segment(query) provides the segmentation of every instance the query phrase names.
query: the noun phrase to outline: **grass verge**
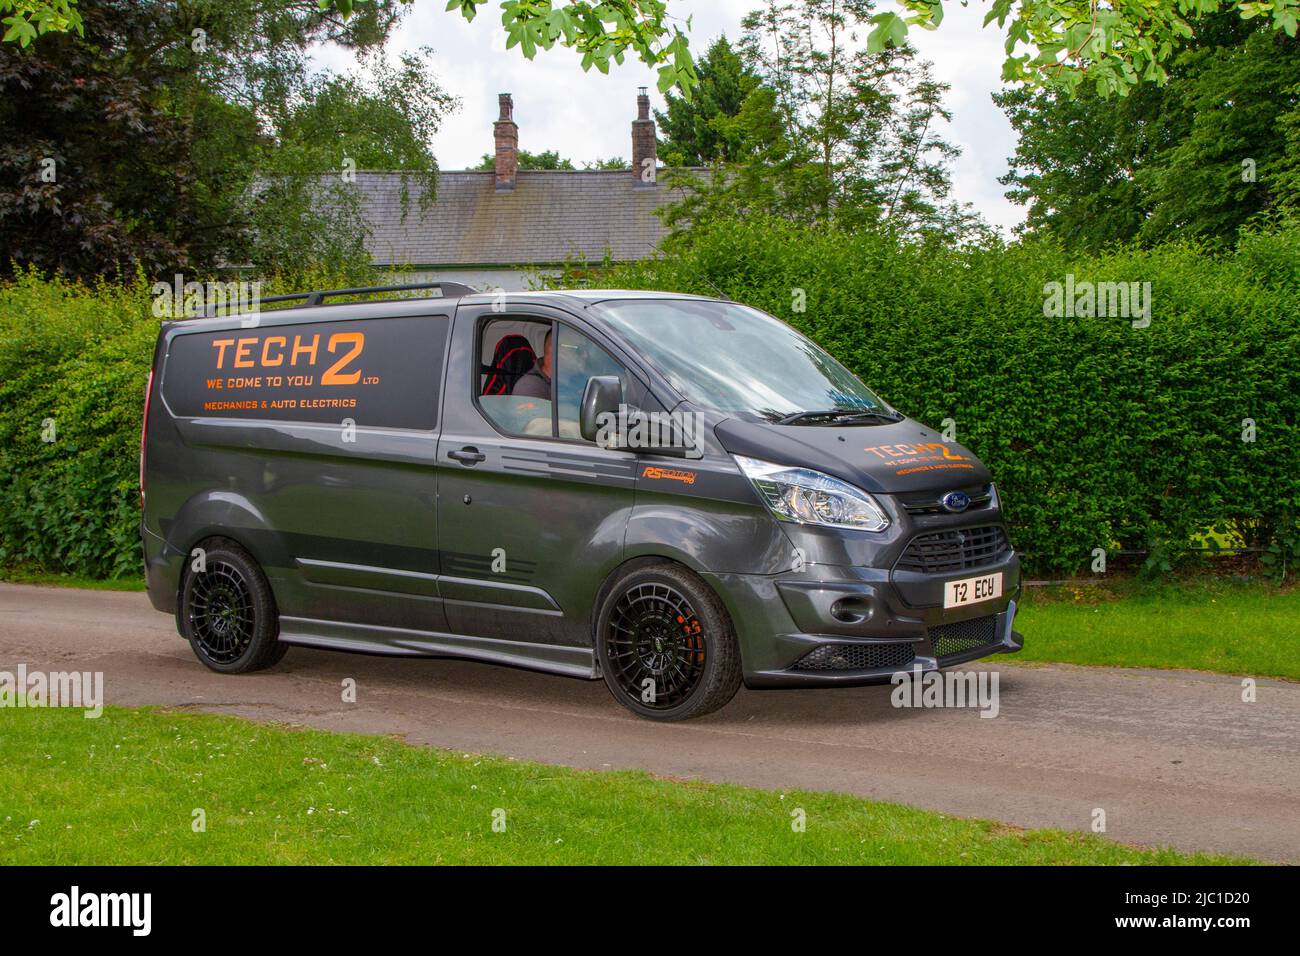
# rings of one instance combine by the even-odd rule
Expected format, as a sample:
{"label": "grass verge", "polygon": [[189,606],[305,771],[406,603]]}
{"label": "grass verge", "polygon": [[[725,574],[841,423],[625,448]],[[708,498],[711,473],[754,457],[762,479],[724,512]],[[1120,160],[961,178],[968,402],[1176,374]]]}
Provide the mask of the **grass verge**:
{"label": "grass verge", "polygon": [[142,592],[147,588],[143,576],[130,576],[113,579],[102,579],[64,574],[31,571],[20,568],[0,568],[0,582],[69,587],[73,588],[97,590]]}
{"label": "grass verge", "polygon": [[[148,709],[107,708],[100,719],[85,719],[78,710],[0,710],[0,765],[10,769],[0,777],[0,860],[10,863],[69,864],[351,864],[396,863],[493,864],[1166,864],[1239,862],[1216,856],[1124,846],[1089,835],[1047,830],[1029,831],[842,795],[793,791],[782,793],[660,779],[638,772],[589,772],[411,746],[390,738],[294,729],[228,717]],[[791,827],[797,809],[806,814],[806,832]],[[205,813],[206,831],[194,832],[195,810]]]}
{"label": "grass verge", "polygon": [[1026,635],[1025,650],[1009,660],[1019,660],[1133,667],[1180,668],[1300,680],[1300,642],[1294,638],[1300,631],[1300,590],[1260,582],[1244,583],[1213,579],[1147,587],[1131,580],[1098,586],[1071,585],[1029,589],[1015,628]]}

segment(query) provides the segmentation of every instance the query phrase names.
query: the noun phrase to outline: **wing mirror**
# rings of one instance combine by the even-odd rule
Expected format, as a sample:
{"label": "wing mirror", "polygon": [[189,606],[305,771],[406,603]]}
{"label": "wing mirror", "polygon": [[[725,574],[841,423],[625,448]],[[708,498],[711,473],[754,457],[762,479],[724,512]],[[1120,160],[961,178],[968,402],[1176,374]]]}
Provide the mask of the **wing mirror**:
{"label": "wing mirror", "polygon": [[[618,420],[623,401],[621,381],[617,376],[596,376],[588,379],[581,401],[579,413],[579,430],[583,439],[599,444],[598,438],[602,425],[606,426],[605,437],[608,443],[602,446],[610,450],[627,451],[642,454],[684,458],[699,457],[701,451],[693,445],[642,444],[630,445],[620,430],[628,427],[626,423]],[[635,409],[630,410],[633,415],[644,414]]]}
{"label": "wing mirror", "polygon": [[580,434],[584,440],[596,442],[601,424],[616,419],[622,399],[622,387],[620,379],[616,376],[593,376],[587,381],[580,404],[579,425]]}

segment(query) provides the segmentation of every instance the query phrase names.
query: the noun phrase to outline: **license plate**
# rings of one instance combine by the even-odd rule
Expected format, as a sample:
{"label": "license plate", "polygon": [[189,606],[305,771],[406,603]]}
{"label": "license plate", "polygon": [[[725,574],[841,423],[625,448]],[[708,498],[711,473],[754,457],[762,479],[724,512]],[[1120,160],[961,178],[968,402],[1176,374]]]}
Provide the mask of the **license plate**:
{"label": "license plate", "polygon": [[1002,596],[1003,572],[947,582],[944,586],[944,600],[943,605],[945,609],[969,605],[995,599]]}

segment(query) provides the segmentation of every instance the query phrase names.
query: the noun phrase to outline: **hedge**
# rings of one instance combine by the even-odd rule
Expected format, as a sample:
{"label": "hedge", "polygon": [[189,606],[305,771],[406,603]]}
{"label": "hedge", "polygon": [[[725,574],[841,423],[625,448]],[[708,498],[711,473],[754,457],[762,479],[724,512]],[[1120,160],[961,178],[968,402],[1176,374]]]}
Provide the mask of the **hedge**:
{"label": "hedge", "polygon": [[[143,574],[139,537],[138,457],[144,390],[159,325],[148,281],[142,276],[118,283],[103,282],[91,287],[21,271],[12,282],[0,284],[0,483],[0,565],[98,578]],[[281,279],[266,280],[263,295],[281,291]],[[350,285],[321,276],[320,287]]]}
{"label": "hedge", "polygon": [[[1250,235],[1231,253],[1216,255],[1189,243],[1082,258],[1042,242],[954,249],[922,243],[900,243],[885,234],[826,232],[758,219],[719,224],[655,259],[617,268],[600,280],[613,286],[723,294],[775,314],[826,347],[896,408],[938,429],[951,418],[958,439],[989,464],[1002,495],[1012,536],[1032,573],[1084,573],[1092,566],[1093,551],[1185,549],[1204,542],[1263,547],[1294,536],[1300,488],[1300,229]],[[1047,316],[1045,287],[1081,282],[1150,282],[1150,326],[1135,329],[1131,318]]]}
{"label": "hedge", "polygon": [[[955,249],[896,241],[885,234],[810,231],[779,222],[749,220],[716,225],[654,259],[609,269],[600,285],[725,294],[778,315],[828,348],[893,405],[936,428],[953,419],[957,439],[980,455],[996,475],[1014,541],[1034,574],[1086,572],[1094,549],[1184,548],[1207,538],[1259,548],[1295,534],[1300,493],[1300,232],[1251,235],[1232,252],[1217,254],[1182,244],[1081,258],[1039,242]],[[157,326],[144,280],[88,288],[28,273],[0,289],[0,564],[103,577],[139,573],[137,461],[142,392]],[[1136,329],[1129,318],[1052,317],[1044,314],[1045,285],[1073,282],[1150,282],[1151,325]],[[41,440],[46,421],[54,421],[54,442]],[[1247,418],[1254,423],[1254,441],[1243,440]]]}

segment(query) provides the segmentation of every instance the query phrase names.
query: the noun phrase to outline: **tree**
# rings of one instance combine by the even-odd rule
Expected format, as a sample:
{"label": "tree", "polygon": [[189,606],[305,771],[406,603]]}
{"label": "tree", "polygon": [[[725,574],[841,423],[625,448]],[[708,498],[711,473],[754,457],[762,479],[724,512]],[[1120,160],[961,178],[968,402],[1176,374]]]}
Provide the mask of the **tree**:
{"label": "tree", "polygon": [[[630,49],[643,63],[657,70],[660,93],[677,86],[688,97],[698,82],[686,32],[670,21],[665,0],[506,0],[500,4],[508,49],[518,46],[525,57],[532,60],[538,49],[549,50],[558,45],[580,52],[583,71],[595,66],[600,73],[608,73],[610,61],[621,65]],[[458,9],[470,22],[489,0],[447,0],[447,11]],[[332,0],[351,8],[354,0]]]}
{"label": "tree", "polygon": [[[1164,66],[1180,43],[1192,36],[1199,16],[1234,9],[1245,19],[1259,18],[1294,38],[1300,13],[1300,0],[1116,0],[1104,6],[1097,0],[992,0],[984,25],[996,20],[1006,37],[1003,77],[1028,86],[1075,91],[1086,79],[1101,96],[1124,95],[1143,82],[1162,83],[1166,78]],[[675,86],[689,99],[697,81],[686,32],[671,21],[665,0],[504,0],[502,18],[510,47],[518,46],[527,59],[558,44],[581,53],[583,68],[607,72],[611,60],[621,64],[629,50],[659,72],[658,87],[662,94]],[[5,40],[27,45],[40,33],[78,29],[76,0],[0,0],[0,13],[7,13]],[[872,53],[905,46],[910,26],[935,30],[944,18],[944,0],[897,0],[904,14],[890,11],[874,14],[868,43]],[[379,0],[316,0],[322,9],[336,9],[345,17]],[[448,0],[447,7],[472,20],[487,0]],[[294,5],[304,0],[283,0]]]}
{"label": "tree", "polygon": [[312,76],[305,51],[316,42],[331,41],[363,52],[381,43],[406,7],[397,0],[374,3],[345,22],[336,11],[321,11],[314,0],[189,0],[182,4],[135,0],[81,0],[82,32],[50,33],[24,50],[12,43],[0,45],[0,117],[6,131],[0,162],[14,188],[0,187],[0,269],[13,260],[84,276],[116,272],[137,262],[152,273],[208,269],[220,264],[266,260],[298,265],[330,248],[358,248],[358,219],[350,215],[324,226],[318,215],[332,214],[312,191],[322,174],[338,174],[348,158],[359,168],[397,169],[410,174],[414,192],[431,199],[437,170],[429,143],[441,115],[452,105],[428,71],[428,57],[408,58],[391,70],[382,60],[370,60],[366,77]]}
{"label": "tree", "polygon": [[[526,150],[520,150],[517,155],[518,166],[519,170],[575,170],[574,164],[568,159],[560,157],[557,151],[550,150],[539,153],[533,153]],[[495,156],[491,154],[484,154],[478,166],[474,168],[480,171],[495,171]]]}
{"label": "tree", "polygon": [[1029,206],[1025,230],[1053,234],[1070,245],[1092,250],[1117,241],[1158,242],[1180,234],[1230,242],[1251,218],[1282,208],[1289,194],[1284,177],[1293,148],[1287,145],[1287,124],[1300,110],[1294,79],[1300,75],[1300,41],[1228,13],[1204,20],[1200,33],[1171,61],[1166,87],[1144,86],[1122,101],[1106,101],[1088,89],[1072,99],[1056,91],[1015,90],[995,95],[1020,137],[1005,184],[1013,187],[1007,197]]}
{"label": "tree", "polygon": [[1,19],[6,28],[3,41],[16,41],[24,48],[35,38],[48,32],[65,32],[74,31],[81,36],[84,31],[84,22],[76,5],[77,0],[0,0],[0,14],[9,14]]}
{"label": "tree", "polygon": [[1011,187],[1005,195],[1014,202],[1028,207],[1023,232],[1053,234],[1070,246],[1093,250],[1115,241],[1127,241],[1135,237],[1143,219],[1142,196],[1132,173],[1147,151],[1148,125],[1133,121],[1133,116],[1158,117],[1152,103],[1161,99],[1158,88],[1144,87],[1120,103],[1107,102],[1088,90],[1073,98],[1062,92],[1020,88],[993,95],[996,103],[1004,110],[1018,135],[1015,155],[1009,159],[1011,170],[998,181]]}
{"label": "tree", "polygon": [[325,75],[312,78],[290,98],[265,106],[272,132],[253,160],[256,172],[242,199],[251,208],[237,261],[247,261],[265,272],[294,272],[306,265],[327,267],[337,273],[366,270],[369,260],[364,247],[370,231],[353,173],[362,169],[402,172],[402,200],[404,211],[415,200],[425,208],[434,200],[438,169],[429,144],[442,118],[455,101],[443,91],[429,69],[426,51],[403,55],[398,66],[391,66],[381,52],[364,55],[362,70],[343,76]]}
{"label": "tree", "polygon": [[[345,20],[336,9],[322,10],[316,0],[188,0],[178,3],[161,0],[136,0],[136,6],[146,9],[153,20],[146,30],[113,46],[116,68],[167,77],[156,103],[174,122],[191,130],[188,140],[195,168],[192,198],[202,225],[190,238],[190,264],[205,267],[221,262],[247,262],[249,231],[249,187],[259,169],[266,166],[265,150],[276,146],[272,116],[284,114],[282,104],[303,99],[312,84],[307,50],[324,42],[361,52],[380,46],[409,7],[400,0],[374,0]],[[82,0],[83,7],[99,0]],[[43,40],[32,48],[39,53]]]}
{"label": "tree", "polygon": [[856,30],[871,20],[871,0],[767,0],[765,7],[745,17],[741,49],[747,69],[760,79],[732,118],[720,114],[709,121],[721,139],[724,154],[744,159],[721,166],[703,182],[693,177],[672,177],[671,185],[686,188],[688,199],[668,216],[673,224],[763,211],[799,221],[851,227],[880,224],[906,232],[932,231],[959,232],[967,226],[971,214],[945,203],[949,188],[947,165],[957,151],[940,137],[938,126],[949,117],[940,104],[945,89],[908,48],[868,53],[855,42]]}
{"label": "tree", "polygon": [[[992,0],[984,25],[996,20],[1006,37],[1002,79],[1032,87],[1076,92],[1085,82],[1103,98],[1123,97],[1143,82],[1164,83],[1167,78],[1166,65],[1180,45],[1194,36],[1203,16],[1235,9],[1243,20],[1258,18],[1294,38],[1300,13],[1300,0],[1113,0],[1104,6],[1097,0]],[[905,44],[909,26],[936,29],[943,20],[944,0],[896,0],[908,16],[892,12],[878,14],[868,42],[872,51]]]}
{"label": "tree", "polygon": [[[572,171],[576,168],[571,160],[560,157],[557,151],[550,150],[539,153],[532,153],[526,150],[520,150],[518,154],[518,169],[523,170],[551,170]],[[584,162],[582,168],[586,170],[625,170],[630,168],[629,162],[621,157],[613,157],[606,159],[598,158],[592,161]],[[495,155],[484,153],[479,164],[473,168],[479,171],[495,171]]]}
{"label": "tree", "polygon": [[0,127],[5,130],[0,162],[0,270],[15,264],[75,276],[118,273],[138,262],[151,271],[184,266],[191,262],[193,240],[203,221],[195,193],[200,177],[189,145],[193,130],[163,110],[170,73],[117,62],[112,51],[147,35],[154,25],[153,13],[131,0],[97,0],[80,4],[81,24],[87,37],[75,32],[49,34],[35,49],[25,51],[12,44],[0,45]]}
{"label": "tree", "polygon": [[[1280,198],[1278,209],[1281,214],[1300,223],[1300,108],[1293,108],[1279,119],[1279,129],[1283,136],[1285,145],[1283,157],[1278,166],[1277,189]],[[1300,82],[1286,92],[1293,102],[1300,102]]]}
{"label": "tree", "polygon": [[735,139],[726,135],[726,123],[739,115],[746,98],[761,83],[758,75],[749,69],[724,36],[719,36],[696,65],[699,84],[690,98],[668,92],[665,96],[667,112],[654,111],[660,135],[659,154],[668,167],[706,166],[717,162],[732,162],[742,158],[733,148]]}
{"label": "tree", "polygon": [[1259,214],[1274,211],[1287,196],[1279,181],[1289,153],[1284,121],[1300,112],[1300,99],[1293,88],[1300,71],[1300,40],[1229,17],[1223,25],[1226,43],[1214,38],[1185,51],[1174,64],[1182,76],[1171,79],[1164,95],[1171,101],[1165,122],[1171,133],[1136,176],[1150,209],[1139,234],[1143,240],[1156,243],[1181,234],[1232,241],[1243,225]]}

